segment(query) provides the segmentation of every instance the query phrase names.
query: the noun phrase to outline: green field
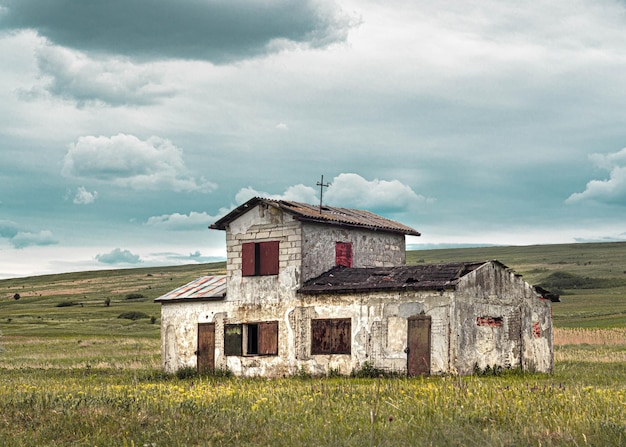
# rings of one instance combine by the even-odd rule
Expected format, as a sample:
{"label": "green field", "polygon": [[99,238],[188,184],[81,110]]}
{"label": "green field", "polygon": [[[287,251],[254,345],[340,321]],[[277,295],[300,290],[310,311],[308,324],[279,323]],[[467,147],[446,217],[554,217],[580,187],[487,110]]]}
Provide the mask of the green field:
{"label": "green field", "polygon": [[294,377],[275,380],[199,377],[188,371],[188,377],[167,377],[160,372],[160,309],[153,299],[201,275],[224,273],[224,263],[187,266],[89,272],[1,280],[0,290],[0,446],[200,446],[204,445],[417,446],[584,446],[626,446],[626,243],[609,243],[418,251],[407,252],[409,264],[453,261],[499,259],[533,284],[543,284],[562,293],[562,302],[553,304],[555,328],[555,373],[551,375],[527,374],[513,371],[497,376],[401,378]]}

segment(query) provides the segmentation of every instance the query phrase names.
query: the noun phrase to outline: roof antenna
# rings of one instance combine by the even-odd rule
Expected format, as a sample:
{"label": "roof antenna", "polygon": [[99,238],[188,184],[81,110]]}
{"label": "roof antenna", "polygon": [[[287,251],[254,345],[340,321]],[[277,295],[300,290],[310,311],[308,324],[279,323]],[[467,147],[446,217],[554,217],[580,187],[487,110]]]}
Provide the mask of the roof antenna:
{"label": "roof antenna", "polygon": [[325,187],[329,187],[330,185],[330,183],[328,183],[324,184],[324,178],[322,174],[321,179],[321,181],[316,183],[316,185],[320,187],[320,196],[319,211],[321,215],[322,213],[322,208],[323,192],[323,188]]}

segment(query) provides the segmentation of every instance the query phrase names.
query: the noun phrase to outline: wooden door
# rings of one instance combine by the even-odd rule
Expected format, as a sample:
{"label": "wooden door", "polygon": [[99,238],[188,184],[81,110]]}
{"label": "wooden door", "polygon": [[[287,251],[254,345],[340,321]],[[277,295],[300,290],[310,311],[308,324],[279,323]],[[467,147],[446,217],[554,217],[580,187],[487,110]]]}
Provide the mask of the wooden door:
{"label": "wooden door", "polygon": [[424,315],[408,318],[407,345],[407,372],[409,376],[424,375],[430,375],[431,322],[431,317]]}
{"label": "wooden door", "polygon": [[214,370],[215,366],[215,323],[200,323],[198,326],[198,348],[196,352],[197,356],[197,368],[199,374]]}

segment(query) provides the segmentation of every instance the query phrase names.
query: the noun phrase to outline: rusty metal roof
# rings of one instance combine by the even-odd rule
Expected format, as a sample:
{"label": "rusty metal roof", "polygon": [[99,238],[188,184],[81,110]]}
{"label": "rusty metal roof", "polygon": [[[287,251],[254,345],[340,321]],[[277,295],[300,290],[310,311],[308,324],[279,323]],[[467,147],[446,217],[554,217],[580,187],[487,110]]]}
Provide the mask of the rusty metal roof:
{"label": "rusty metal roof", "polygon": [[276,207],[292,215],[298,220],[318,223],[367,229],[375,231],[382,231],[416,236],[420,236],[419,232],[410,227],[365,210],[360,210],[327,206],[318,206],[298,202],[281,200],[274,200],[255,197],[237,208],[213,224],[209,228],[213,229],[226,230],[226,225],[255,206],[260,203]]}
{"label": "rusty metal roof", "polygon": [[219,275],[217,276],[204,276],[197,279],[155,299],[154,301],[163,303],[168,302],[187,300],[218,300],[223,299],[226,295],[226,275]]}
{"label": "rusty metal roof", "polygon": [[458,262],[454,263],[419,265],[392,267],[353,268],[337,267],[305,283],[299,292],[312,294],[321,293],[334,293],[357,292],[388,290],[444,290],[454,288],[460,279],[464,276],[482,266],[488,262]]}

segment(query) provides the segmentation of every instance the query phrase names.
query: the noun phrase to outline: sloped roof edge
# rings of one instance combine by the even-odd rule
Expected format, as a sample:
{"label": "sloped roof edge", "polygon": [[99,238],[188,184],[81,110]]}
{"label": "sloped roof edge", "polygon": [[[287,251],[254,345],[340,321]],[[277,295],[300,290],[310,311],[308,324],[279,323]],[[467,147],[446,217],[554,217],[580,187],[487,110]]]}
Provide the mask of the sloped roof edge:
{"label": "sloped roof edge", "polygon": [[208,227],[212,229],[225,230],[228,224],[260,203],[276,207],[292,215],[298,220],[317,223],[366,229],[374,231],[380,231],[396,233],[407,235],[420,236],[419,232],[410,227],[400,223],[383,217],[369,211],[326,206],[321,207],[294,201],[276,200],[254,197],[238,207]]}
{"label": "sloped roof edge", "polygon": [[171,291],[155,299],[153,301],[161,304],[180,301],[223,300],[226,295],[226,275],[217,275],[215,276],[203,276]]}
{"label": "sloped roof edge", "polygon": [[480,262],[457,262],[441,264],[425,264],[406,266],[358,268],[335,267],[319,276],[309,280],[297,291],[301,293],[312,294],[333,293],[343,293],[387,290],[387,291],[410,290],[437,290],[441,291],[454,289],[462,277],[487,264],[492,261],[482,261]]}

